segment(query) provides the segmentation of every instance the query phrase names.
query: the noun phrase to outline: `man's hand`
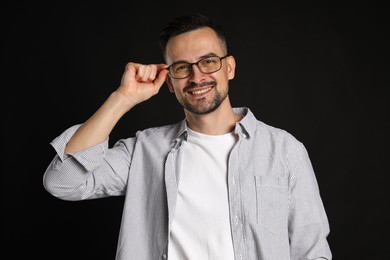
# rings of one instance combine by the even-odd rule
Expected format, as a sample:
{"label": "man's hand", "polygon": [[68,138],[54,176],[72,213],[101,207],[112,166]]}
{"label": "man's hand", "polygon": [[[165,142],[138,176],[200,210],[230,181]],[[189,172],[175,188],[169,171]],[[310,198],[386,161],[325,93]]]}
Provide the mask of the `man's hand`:
{"label": "man's hand", "polygon": [[169,72],[166,64],[151,64],[147,65],[136,63],[131,62],[126,65],[125,71],[122,77],[121,84],[116,92],[118,92],[128,98],[130,103],[134,105],[142,102],[157,94],[165,81],[166,77]]}

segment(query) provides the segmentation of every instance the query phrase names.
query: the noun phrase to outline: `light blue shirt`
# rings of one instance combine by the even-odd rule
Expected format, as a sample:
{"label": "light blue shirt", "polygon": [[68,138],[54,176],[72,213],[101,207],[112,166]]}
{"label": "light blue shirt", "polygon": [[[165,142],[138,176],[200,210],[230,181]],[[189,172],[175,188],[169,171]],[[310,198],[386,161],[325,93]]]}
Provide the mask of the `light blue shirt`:
{"label": "light blue shirt", "polygon": [[[282,260],[333,259],[327,240],[329,225],[314,171],[304,145],[286,131],[268,125],[258,120],[248,108],[234,108],[235,112],[245,116],[242,120],[236,123],[235,132],[239,139],[230,152],[228,164],[228,188],[230,220],[235,259],[262,260]],[[44,174],[43,184],[48,192],[60,199],[67,200],[82,200],[113,196],[126,195],[124,205],[116,255],[117,260],[170,259],[167,251],[169,234],[174,215],[180,174],[181,152],[180,148],[187,137],[187,126],[184,120],[176,124],[151,128],[136,133],[135,137],[119,140],[112,148],[108,148],[108,140],[82,151],[72,154],[64,154],[66,144],[80,125],[76,125],[66,130],[51,143],[57,153]]]}

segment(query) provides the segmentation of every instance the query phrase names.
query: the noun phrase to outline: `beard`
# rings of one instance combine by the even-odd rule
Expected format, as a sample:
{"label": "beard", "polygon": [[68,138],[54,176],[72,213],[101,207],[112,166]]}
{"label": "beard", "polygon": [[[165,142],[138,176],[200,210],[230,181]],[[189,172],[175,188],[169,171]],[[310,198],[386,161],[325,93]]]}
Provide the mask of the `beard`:
{"label": "beard", "polygon": [[208,114],[216,110],[222,103],[226,98],[228,94],[228,90],[227,88],[225,92],[220,92],[216,89],[216,85],[214,85],[213,89],[210,91],[215,91],[215,93],[214,97],[212,101],[207,101],[206,98],[202,98],[198,100],[198,104],[194,105],[191,104],[185,99],[180,102],[184,109],[185,109],[194,114],[199,115],[203,115]]}

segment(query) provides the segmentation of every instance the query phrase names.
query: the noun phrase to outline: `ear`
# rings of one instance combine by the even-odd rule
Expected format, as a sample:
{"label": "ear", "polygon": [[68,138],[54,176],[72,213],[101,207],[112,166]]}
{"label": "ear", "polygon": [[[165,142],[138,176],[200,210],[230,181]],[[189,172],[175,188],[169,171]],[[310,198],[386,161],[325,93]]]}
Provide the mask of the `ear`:
{"label": "ear", "polygon": [[227,56],[227,65],[228,75],[228,79],[230,80],[234,78],[235,74],[236,63],[234,58],[233,56],[229,56],[228,58]]}
{"label": "ear", "polygon": [[168,86],[170,92],[173,93],[174,93],[174,88],[172,84],[172,80],[170,76],[168,74],[166,78],[166,83]]}

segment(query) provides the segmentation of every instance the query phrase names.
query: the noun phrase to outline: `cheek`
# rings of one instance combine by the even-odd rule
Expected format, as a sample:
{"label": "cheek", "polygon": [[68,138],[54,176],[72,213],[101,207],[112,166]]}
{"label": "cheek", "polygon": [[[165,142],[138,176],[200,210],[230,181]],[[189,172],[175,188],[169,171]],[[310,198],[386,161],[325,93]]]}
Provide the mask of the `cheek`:
{"label": "cheek", "polygon": [[188,84],[188,80],[184,79],[175,79],[177,80],[172,80],[170,86],[171,92],[180,93],[182,93],[182,91],[187,84]]}
{"label": "cheek", "polygon": [[185,92],[184,94],[183,91],[182,91],[186,83],[176,82],[170,82],[172,83],[168,85],[169,87],[170,92],[175,94],[175,95],[178,100],[182,100],[185,96]]}

